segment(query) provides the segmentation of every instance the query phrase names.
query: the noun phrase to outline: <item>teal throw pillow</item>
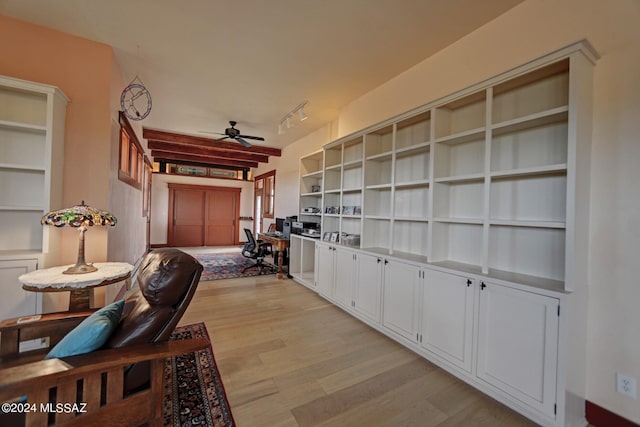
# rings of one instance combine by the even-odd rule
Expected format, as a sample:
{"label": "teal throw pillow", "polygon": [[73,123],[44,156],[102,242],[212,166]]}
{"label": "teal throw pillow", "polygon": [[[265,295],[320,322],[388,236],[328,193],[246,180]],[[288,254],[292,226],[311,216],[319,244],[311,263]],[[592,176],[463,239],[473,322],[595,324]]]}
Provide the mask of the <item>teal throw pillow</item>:
{"label": "teal throw pillow", "polygon": [[85,319],[76,327],[72,330],[54,347],[50,351],[45,358],[46,359],[67,357],[91,352],[100,348],[104,345],[115,329],[120,320],[124,305],[124,300],[119,300],[98,310]]}

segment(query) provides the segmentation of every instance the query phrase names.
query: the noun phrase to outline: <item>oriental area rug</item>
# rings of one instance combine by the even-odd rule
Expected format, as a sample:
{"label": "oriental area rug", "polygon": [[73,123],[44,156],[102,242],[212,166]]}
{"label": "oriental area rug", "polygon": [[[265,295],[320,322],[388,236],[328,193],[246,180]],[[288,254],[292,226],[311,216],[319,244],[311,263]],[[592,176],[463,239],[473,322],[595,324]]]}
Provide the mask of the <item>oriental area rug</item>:
{"label": "oriental area rug", "polygon": [[[224,388],[213,354],[211,345],[203,350],[170,358],[165,361],[164,376],[163,414],[165,427],[199,426],[204,427],[236,427],[225,392]],[[170,339],[175,340],[197,338],[209,339],[204,322],[190,325],[176,327]]]}
{"label": "oriental area rug", "polygon": [[258,268],[251,268],[243,273],[244,269],[255,264],[254,260],[245,257],[240,253],[214,253],[210,254],[195,254],[193,255],[204,267],[200,280],[206,281],[242,277],[247,277],[256,276],[260,273]]}

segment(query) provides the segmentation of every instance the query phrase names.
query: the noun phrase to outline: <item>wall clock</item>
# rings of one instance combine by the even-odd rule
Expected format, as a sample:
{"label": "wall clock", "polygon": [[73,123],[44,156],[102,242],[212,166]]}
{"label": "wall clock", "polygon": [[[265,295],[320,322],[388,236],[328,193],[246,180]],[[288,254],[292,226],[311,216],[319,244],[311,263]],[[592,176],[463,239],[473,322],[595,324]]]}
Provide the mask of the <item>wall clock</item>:
{"label": "wall clock", "polygon": [[120,101],[122,110],[129,119],[138,121],[147,117],[151,110],[152,106],[152,102],[150,94],[146,87],[144,85],[136,83],[131,83],[122,92]]}

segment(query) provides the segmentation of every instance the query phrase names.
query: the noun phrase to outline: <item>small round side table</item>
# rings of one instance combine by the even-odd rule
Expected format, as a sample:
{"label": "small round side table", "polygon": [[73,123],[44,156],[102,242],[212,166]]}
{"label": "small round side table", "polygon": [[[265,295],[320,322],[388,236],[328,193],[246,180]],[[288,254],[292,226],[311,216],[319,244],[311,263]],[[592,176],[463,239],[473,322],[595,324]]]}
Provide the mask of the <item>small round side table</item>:
{"label": "small round side table", "polygon": [[130,277],[133,266],[127,263],[115,262],[108,262],[104,263],[92,263],[98,270],[94,272],[83,274],[62,274],[70,266],[60,266],[34,271],[21,275],[18,279],[22,284],[23,289],[36,292],[57,292],[70,291],[69,311],[80,311],[89,309],[92,302],[92,294],[90,289],[123,281],[127,281],[127,288],[130,288]]}

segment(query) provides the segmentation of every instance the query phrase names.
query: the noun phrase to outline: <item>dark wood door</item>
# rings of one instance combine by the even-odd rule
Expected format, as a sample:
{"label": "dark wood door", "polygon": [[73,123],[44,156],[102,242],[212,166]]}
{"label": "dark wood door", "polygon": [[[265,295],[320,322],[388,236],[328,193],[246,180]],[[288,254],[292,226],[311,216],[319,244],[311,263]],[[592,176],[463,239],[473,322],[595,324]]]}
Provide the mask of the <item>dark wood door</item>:
{"label": "dark wood door", "polygon": [[239,243],[237,221],[239,213],[240,188],[214,187],[174,184],[169,184],[169,217],[168,246],[214,246],[235,245]]}
{"label": "dark wood door", "polygon": [[208,191],[206,194],[206,223],[205,246],[215,246],[234,245],[236,242],[237,230],[236,226],[238,214],[237,210],[239,205],[239,192],[231,191]]}
{"label": "dark wood door", "polygon": [[204,229],[205,193],[201,190],[179,189],[174,189],[171,209],[173,216],[169,245],[172,246],[204,246]]}

